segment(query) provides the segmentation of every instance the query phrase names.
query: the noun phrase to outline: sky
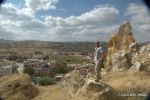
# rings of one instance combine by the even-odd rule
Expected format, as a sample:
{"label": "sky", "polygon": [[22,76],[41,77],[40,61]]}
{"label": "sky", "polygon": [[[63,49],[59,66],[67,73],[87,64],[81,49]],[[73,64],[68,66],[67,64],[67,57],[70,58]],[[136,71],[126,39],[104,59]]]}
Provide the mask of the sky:
{"label": "sky", "polygon": [[150,40],[150,12],[142,1],[143,0],[6,0],[4,4],[1,5],[0,10],[0,39],[13,40],[29,40],[52,41],[60,41],[64,42],[75,41],[107,41],[110,39],[111,35],[117,32],[120,25],[126,22],[126,21],[130,21],[133,28],[132,32],[137,42],[142,42]]}

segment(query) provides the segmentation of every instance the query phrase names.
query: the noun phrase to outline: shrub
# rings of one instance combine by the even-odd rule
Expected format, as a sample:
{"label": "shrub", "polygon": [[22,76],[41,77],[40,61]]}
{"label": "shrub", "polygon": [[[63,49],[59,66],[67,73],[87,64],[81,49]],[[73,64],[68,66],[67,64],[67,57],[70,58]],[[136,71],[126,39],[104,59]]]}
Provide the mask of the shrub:
{"label": "shrub", "polygon": [[67,63],[63,61],[59,61],[61,62],[56,62],[54,65],[53,72],[61,74],[63,74],[67,72],[68,72]]}
{"label": "shrub", "polygon": [[34,69],[30,66],[25,66],[24,70],[22,71],[25,73],[29,74],[30,75],[34,75],[35,73]]}
{"label": "shrub", "polygon": [[50,77],[43,77],[39,79],[39,85],[44,86],[46,86],[51,85],[55,83],[53,79]]}

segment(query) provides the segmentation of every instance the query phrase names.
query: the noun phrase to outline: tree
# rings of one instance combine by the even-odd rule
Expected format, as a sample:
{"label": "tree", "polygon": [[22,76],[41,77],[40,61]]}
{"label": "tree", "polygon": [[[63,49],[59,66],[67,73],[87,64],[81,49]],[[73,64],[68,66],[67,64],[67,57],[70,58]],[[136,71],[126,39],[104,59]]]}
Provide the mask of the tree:
{"label": "tree", "polygon": [[67,64],[67,63],[63,61],[58,61],[60,62],[56,62],[54,65],[53,71],[56,73],[63,74],[67,72],[68,71]]}
{"label": "tree", "polygon": [[55,83],[54,80],[50,77],[43,77],[39,79],[39,85],[46,86],[51,85]]}
{"label": "tree", "polygon": [[29,74],[30,75],[34,75],[35,73],[34,69],[30,66],[25,66],[24,70],[22,71],[25,73]]}

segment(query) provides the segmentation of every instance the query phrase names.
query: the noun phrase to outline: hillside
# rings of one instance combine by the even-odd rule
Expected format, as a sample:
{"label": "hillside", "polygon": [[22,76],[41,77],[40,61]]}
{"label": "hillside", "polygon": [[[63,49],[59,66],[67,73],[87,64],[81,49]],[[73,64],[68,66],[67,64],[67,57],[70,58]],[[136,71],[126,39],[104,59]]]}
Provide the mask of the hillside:
{"label": "hillside", "polygon": [[[33,49],[40,48],[47,49],[51,50],[50,49],[58,51],[63,51],[65,48],[65,52],[82,52],[93,53],[93,49],[95,45],[95,43],[93,42],[58,42],[42,41],[32,41],[34,40],[28,41],[29,40],[23,41],[17,41],[5,40],[1,39],[0,42],[0,47],[4,49],[4,48],[6,49],[10,48],[9,49],[13,48],[11,49],[16,48],[35,48]],[[106,51],[106,42],[101,42],[102,45],[105,49]]]}

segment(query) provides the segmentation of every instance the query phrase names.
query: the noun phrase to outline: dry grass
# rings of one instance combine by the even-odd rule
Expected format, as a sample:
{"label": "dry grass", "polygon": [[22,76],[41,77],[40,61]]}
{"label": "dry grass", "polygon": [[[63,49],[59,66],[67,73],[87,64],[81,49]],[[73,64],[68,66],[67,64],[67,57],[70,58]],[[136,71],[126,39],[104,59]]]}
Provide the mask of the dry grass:
{"label": "dry grass", "polygon": [[23,75],[17,74],[11,74],[13,75],[3,76],[5,77],[0,77],[0,96],[5,99],[8,100],[28,100],[35,97],[37,94],[38,96],[38,90],[35,86],[30,83],[30,77],[28,75],[22,74]]}
{"label": "dry grass", "polygon": [[50,86],[38,86],[38,87],[40,91],[39,95],[32,99],[33,100],[90,100],[87,98],[83,97],[79,97],[79,96],[75,98],[72,98],[67,95],[68,94],[65,95],[61,89],[60,89],[58,84]]}
{"label": "dry grass", "polygon": [[108,84],[115,89],[120,92],[132,91],[137,92],[145,92],[147,93],[150,89],[150,76],[149,74],[144,72],[130,73],[123,72],[121,73],[115,73],[110,75],[104,76],[104,81]]}
{"label": "dry grass", "polygon": [[61,90],[60,90],[58,85],[53,85],[51,86],[38,86],[38,87],[40,91],[39,95],[32,100],[63,100],[60,98],[63,98]]}

